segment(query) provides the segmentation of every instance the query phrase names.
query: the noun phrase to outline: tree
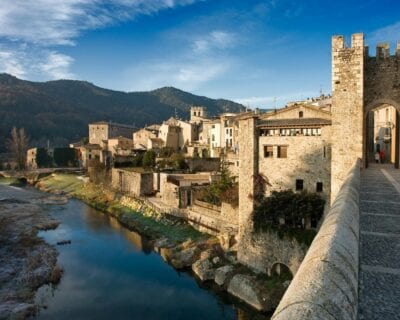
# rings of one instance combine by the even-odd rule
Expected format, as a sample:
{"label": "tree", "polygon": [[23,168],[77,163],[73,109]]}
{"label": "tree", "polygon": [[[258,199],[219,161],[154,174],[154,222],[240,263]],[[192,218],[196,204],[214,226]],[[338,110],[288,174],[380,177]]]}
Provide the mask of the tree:
{"label": "tree", "polygon": [[144,168],[145,167],[148,168],[156,166],[155,165],[156,154],[154,150],[150,150],[146,151],[143,157],[142,163]]}
{"label": "tree", "polygon": [[24,128],[17,129],[15,126],[11,131],[11,139],[8,140],[8,147],[10,151],[14,156],[16,160],[17,164],[17,169],[21,170],[25,168],[26,162],[26,154],[28,147],[29,139],[25,132]]}

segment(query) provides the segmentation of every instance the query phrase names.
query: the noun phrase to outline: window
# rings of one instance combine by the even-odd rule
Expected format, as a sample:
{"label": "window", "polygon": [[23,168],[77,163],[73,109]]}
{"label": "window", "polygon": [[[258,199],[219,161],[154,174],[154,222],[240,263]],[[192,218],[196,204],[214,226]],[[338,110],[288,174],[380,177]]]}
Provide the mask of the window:
{"label": "window", "polygon": [[316,185],[316,192],[323,192],[323,183],[321,182],[317,182]]}
{"label": "window", "polygon": [[273,146],[264,146],[264,157],[267,158],[272,158],[273,156]]}
{"label": "window", "polygon": [[296,191],[298,191],[303,190],[304,186],[304,180],[300,179],[296,179]]}
{"label": "window", "polygon": [[215,141],[215,136],[216,135],[212,134],[212,141]]}
{"label": "window", "polygon": [[210,126],[212,127],[213,130],[215,127],[215,125]]}
{"label": "window", "polygon": [[277,157],[280,158],[287,158],[287,146],[278,146],[277,149]]}
{"label": "window", "polygon": [[303,114],[304,115],[302,110],[301,112],[300,110],[299,114],[299,118],[303,118]]}

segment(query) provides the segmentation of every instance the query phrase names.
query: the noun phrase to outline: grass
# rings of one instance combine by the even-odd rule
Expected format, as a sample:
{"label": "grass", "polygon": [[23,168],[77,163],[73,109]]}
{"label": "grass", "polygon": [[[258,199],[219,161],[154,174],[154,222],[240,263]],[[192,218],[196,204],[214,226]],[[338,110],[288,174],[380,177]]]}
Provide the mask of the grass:
{"label": "grass", "polygon": [[0,177],[0,185],[13,185],[17,183],[18,183],[18,179],[14,178],[10,178]]}
{"label": "grass", "polygon": [[100,186],[89,183],[85,183],[75,175],[71,174],[53,174],[40,180],[39,184],[42,189],[49,192],[55,192],[62,191],[72,196],[81,200],[91,206],[103,212],[108,213],[115,217],[124,225],[129,228],[133,228],[141,233],[153,238],[166,237],[171,241],[175,243],[180,243],[190,239],[196,241],[209,238],[209,236],[198,231],[189,225],[182,223],[175,225],[177,221],[174,219],[169,220],[163,216],[162,222],[154,216],[145,215],[141,212],[138,212],[120,204],[115,198],[115,194]]}

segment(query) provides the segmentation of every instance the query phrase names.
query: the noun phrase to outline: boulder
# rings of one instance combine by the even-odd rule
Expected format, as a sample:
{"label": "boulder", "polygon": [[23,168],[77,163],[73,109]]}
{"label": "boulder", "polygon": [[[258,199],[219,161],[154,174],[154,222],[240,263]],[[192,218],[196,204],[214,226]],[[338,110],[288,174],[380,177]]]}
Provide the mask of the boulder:
{"label": "boulder", "polygon": [[171,258],[171,264],[177,269],[189,268],[198,257],[199,253],[199,251],[197,247],[191,247],[186,249],[185,249],[174,254]]}
{"label": "boulder", "polygon": [[229,283],[227,291],[234,296],[242,300],[256,309],[260,311],[265,311],[265,307],[264,302],[262,298],[257,291],[257,284],[255,279],[253,276],[240,274],[236,274]]}
{"label": "boulder", "polygon": [[215,276],[215,271],[214,267],[212,263],[209,259],[200,259],[193,264],[192,267],[193,272],[196,274],[201,281],[213,280]]}
{"label": "boulder", "polygon": [[223,286],[224,285],[226,281],[228,276],[231,274],[234,269],[235,268],[231,265],[227,265],[216,269],[215,275],[215,279],[214,279],[217,285]]}

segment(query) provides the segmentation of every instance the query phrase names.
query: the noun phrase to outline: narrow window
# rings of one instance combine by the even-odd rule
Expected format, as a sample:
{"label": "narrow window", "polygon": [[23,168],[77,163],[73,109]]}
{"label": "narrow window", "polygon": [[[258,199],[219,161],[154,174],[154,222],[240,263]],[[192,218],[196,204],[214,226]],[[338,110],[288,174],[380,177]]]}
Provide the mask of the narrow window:
{"label": "narrow window", "polygon": [[300,110],[299,114],[299,118],[303,118],[303,114],[304,115],[302,110],[301,112]]}
{"label": "narrow window", "polygon": [[304,180],[300,179],[296,179],[296,191],[298,191],[303,190]]}
{"label": "narrow window", "polygon": [[323,157],[326,158],[326,146],[324,146],[323,149]]}
{"label": "narrow window", "polygon": [[277,157],[280,158],[287,158],[287,146],[278,146],[277,151]]}
{"label": "narrow window", "polygon": [[216,135],[212,134],[212,141],[215,141],[215,136]]}
{"label": "narrow window", "polygon": [[267,158],[272,158],[273,156],[273,146],[264,146],[264,157]]}
{"label": "narrow window", "polygon": [[321,182],[317,182],[316,185],[316,192],[323,192],[323,183]]}

